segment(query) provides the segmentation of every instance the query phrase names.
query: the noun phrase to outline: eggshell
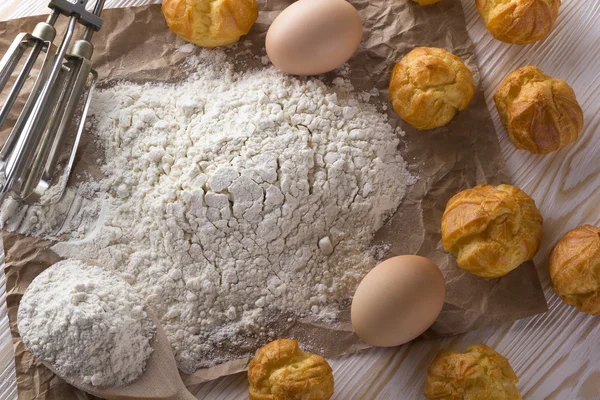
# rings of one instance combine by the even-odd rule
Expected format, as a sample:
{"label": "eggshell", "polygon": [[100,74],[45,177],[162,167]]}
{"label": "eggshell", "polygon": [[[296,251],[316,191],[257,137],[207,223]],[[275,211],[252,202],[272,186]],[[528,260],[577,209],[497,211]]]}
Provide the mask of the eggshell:
{"label": "eggshell", "polygon": [[351,310],[351,317],[353,328],[362,340],[374,346],[388,347],[403,344],[419,336],[431,326],[438,316],[444,304],[445,292],[445,285],[444,278],[439,268],[431,261],[424,257],[409,255],[404,255],[388,259],[378,265],[369,272],[358,286],[353,299]]}
{"label": "eggshell", "polygon": [[290,74],[301,75],[315,75],[331,71],[345,63],[354,53],[360,44],[362,33],[362,25],[360,16],[355,8],[345,0],[300,0],[287,7],[274,21],[267,32],[266,41],[266,51],[272,63],[281,70]]}

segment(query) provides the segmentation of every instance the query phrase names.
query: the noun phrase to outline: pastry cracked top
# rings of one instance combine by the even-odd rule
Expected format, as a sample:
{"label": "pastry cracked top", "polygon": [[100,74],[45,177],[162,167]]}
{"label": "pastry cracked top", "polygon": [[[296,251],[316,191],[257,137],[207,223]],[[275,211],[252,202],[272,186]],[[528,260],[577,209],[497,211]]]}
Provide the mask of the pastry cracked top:
{"label": "pastry cracked top", "polygon": [[475,91],[472,73],[459,57],[443,49],[426,47],[417,47],[410,52],[393,68],[389,91],[389,96],[395,110],[402,119],[421,130],[431,129],[443,126],[450,122],[457,112],[465,109],[471,101]]}
{"label": "pastry cracked top", "polygon": [[425,397],[429,400],[520,400],[523,399],[516,386],[518,379],[507,359],[484,344],[471,346],[464,352],[441,350],[429,367],[424,390]]}
{"label": "pastry cracked top", "polygon": [[501,120],[512,142],[517,148],[526,150],[535,154],[546,154],[559,149],[575,141],[583,127],[583,112],[576,98],[574,91],[565,81],[547,76],[540,68],[533,66],[525,66],[509,74],[501,83],[493,97]]}
{"label": "pastry cracked top", "polygon": [[185,40],[203,47],[209,48],[231,44],[237,42],[241,36],[247,34],[258,17],[258,8],[256,0],[163,0],[162,10],[169,28],[176,34]]}
{"label": "pastry cracked top", "polygon": [[334,394],[334,382],[332,370],[326,360],[320,356],[304,352],[300,349],[296,340],[278,339],[261,348],[250,362],[248,373],[249,387],[249,400],[327,400]]}
{"label": "pastry cracked top", "polygon": [[486,24],[486,27],[495,38],[502,41],[515,44],[526,44],[535,42],[544,39],[550,34],[557,19],[559,9],[561,4],[561,0],[476,0],[476,4],[480,14]]}
{"label": "pastry cracked top", "polygon": [[551,252],[549,260],[549,269],[553,288],[565,303],[569,304],[588,314],[600,315],[600,228],[590,225],[584,225],[568,232],[564,237],[560,239]]}
{"label": "pastry cracked top", "polygon": [[463,270],[485,278],[495,278],[505,275],[526,261],[532,259],[537,252],[541,243],[543,219],[534,202],[527,194],[517,187],[504,184],[496,187],[485,184],[458,193],[449,200],[442,218],[442,242],[445,249],[456,256],[458,264]]}

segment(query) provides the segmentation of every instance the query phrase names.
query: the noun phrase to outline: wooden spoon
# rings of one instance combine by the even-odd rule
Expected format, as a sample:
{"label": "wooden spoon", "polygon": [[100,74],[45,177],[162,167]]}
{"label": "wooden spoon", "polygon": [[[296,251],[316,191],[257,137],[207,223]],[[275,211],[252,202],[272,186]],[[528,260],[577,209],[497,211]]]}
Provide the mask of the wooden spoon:
{"label": "wooden spoon", "polygon": [[[110,400],[197,400],[194,396],[188,391],[182,381],[177,368],[172,349],[160,322],[155,316],[149,313],[156,326],[156,332],[153,344],[154,350],[147,361],[146,368],[142,375],[130,384],[118,387],[100,386],[94,386],[83,382],[78,378],[71,379],[61,376],[66,382],[79,389],[98,397]],[[50,364],[44,363],[45,366],[59,376]]]}

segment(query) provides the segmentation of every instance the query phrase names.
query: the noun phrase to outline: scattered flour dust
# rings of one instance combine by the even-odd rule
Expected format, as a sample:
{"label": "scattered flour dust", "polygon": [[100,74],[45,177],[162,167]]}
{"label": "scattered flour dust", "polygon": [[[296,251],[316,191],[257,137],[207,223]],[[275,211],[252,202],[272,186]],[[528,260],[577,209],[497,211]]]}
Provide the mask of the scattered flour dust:
{"label": "scattered flour dust", "polygon": [[55,264],[40,274],[29,286],[20,303],[18,314],[18,328],[23,341],[37,358],[52,365],[60,375],[69,378],[82,378],[86,384],[119,386],[130,382],[141,376],[152,350],[151,343],[155,330],[154,323],[144,310],[144,299],[127,283],[113,274],[76,260],[66,260]]}
{"label": "scattered flour dust", "polygon": [[[189,60],[194,71],[186,82],[180,85],[119,83],[98,93],[92,103],[92,128],[106,154],[103,169],[107,180],[81,185],[78,190],[93,190],[103,200],[102,223],[86,238],[59,243],[53,249],[63,257],[90,259],[110,270],[116,271],[139,291],[162,321],[182,370],[189,373],[199,368],[246,356],[298,318],[334,319],[365,273],[373,267],[375,251],[371,247],[373,235],[399,206],[407,185],[415,183],[398,151],[399,135],[375,107],[361,101],[344,78],[339,77],[332,88],[316,79],[296,79],[269,68],[237,72],[222,51],[205,51]],[[51,220],[38,214],[35,221]],[[93,212],[81,222],[95,218]]]}

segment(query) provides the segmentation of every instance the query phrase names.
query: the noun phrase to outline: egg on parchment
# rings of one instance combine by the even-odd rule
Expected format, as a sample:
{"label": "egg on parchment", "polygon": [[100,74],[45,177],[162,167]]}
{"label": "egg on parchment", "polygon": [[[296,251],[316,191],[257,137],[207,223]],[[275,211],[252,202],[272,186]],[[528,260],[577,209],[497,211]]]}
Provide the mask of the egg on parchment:
{"label": "egg on parchment", "polygon": [[287,7],[274,21],[267,32],[266,41],[266,50],[269,58],[274,65],[286,73],[297,75],[316,75],[331,71],[345,63],[354,54],[360,43],[362,36],[362,25],[360,16],[356,9],[348,2],[344,0],[300,0]]}
{"label": "egg on parchment", "polygon": [[379,264],[366,275],[359,285],[355,293],[351,308],[351,317],[353,328],[361,339],[374,346],[388,347],[400,345],[414,339],[423,333],[434,323],[441,311],[444,303],[445,293],[445,281],[440,269],[433,262],[426,258],[412,255],[392,257]]}

